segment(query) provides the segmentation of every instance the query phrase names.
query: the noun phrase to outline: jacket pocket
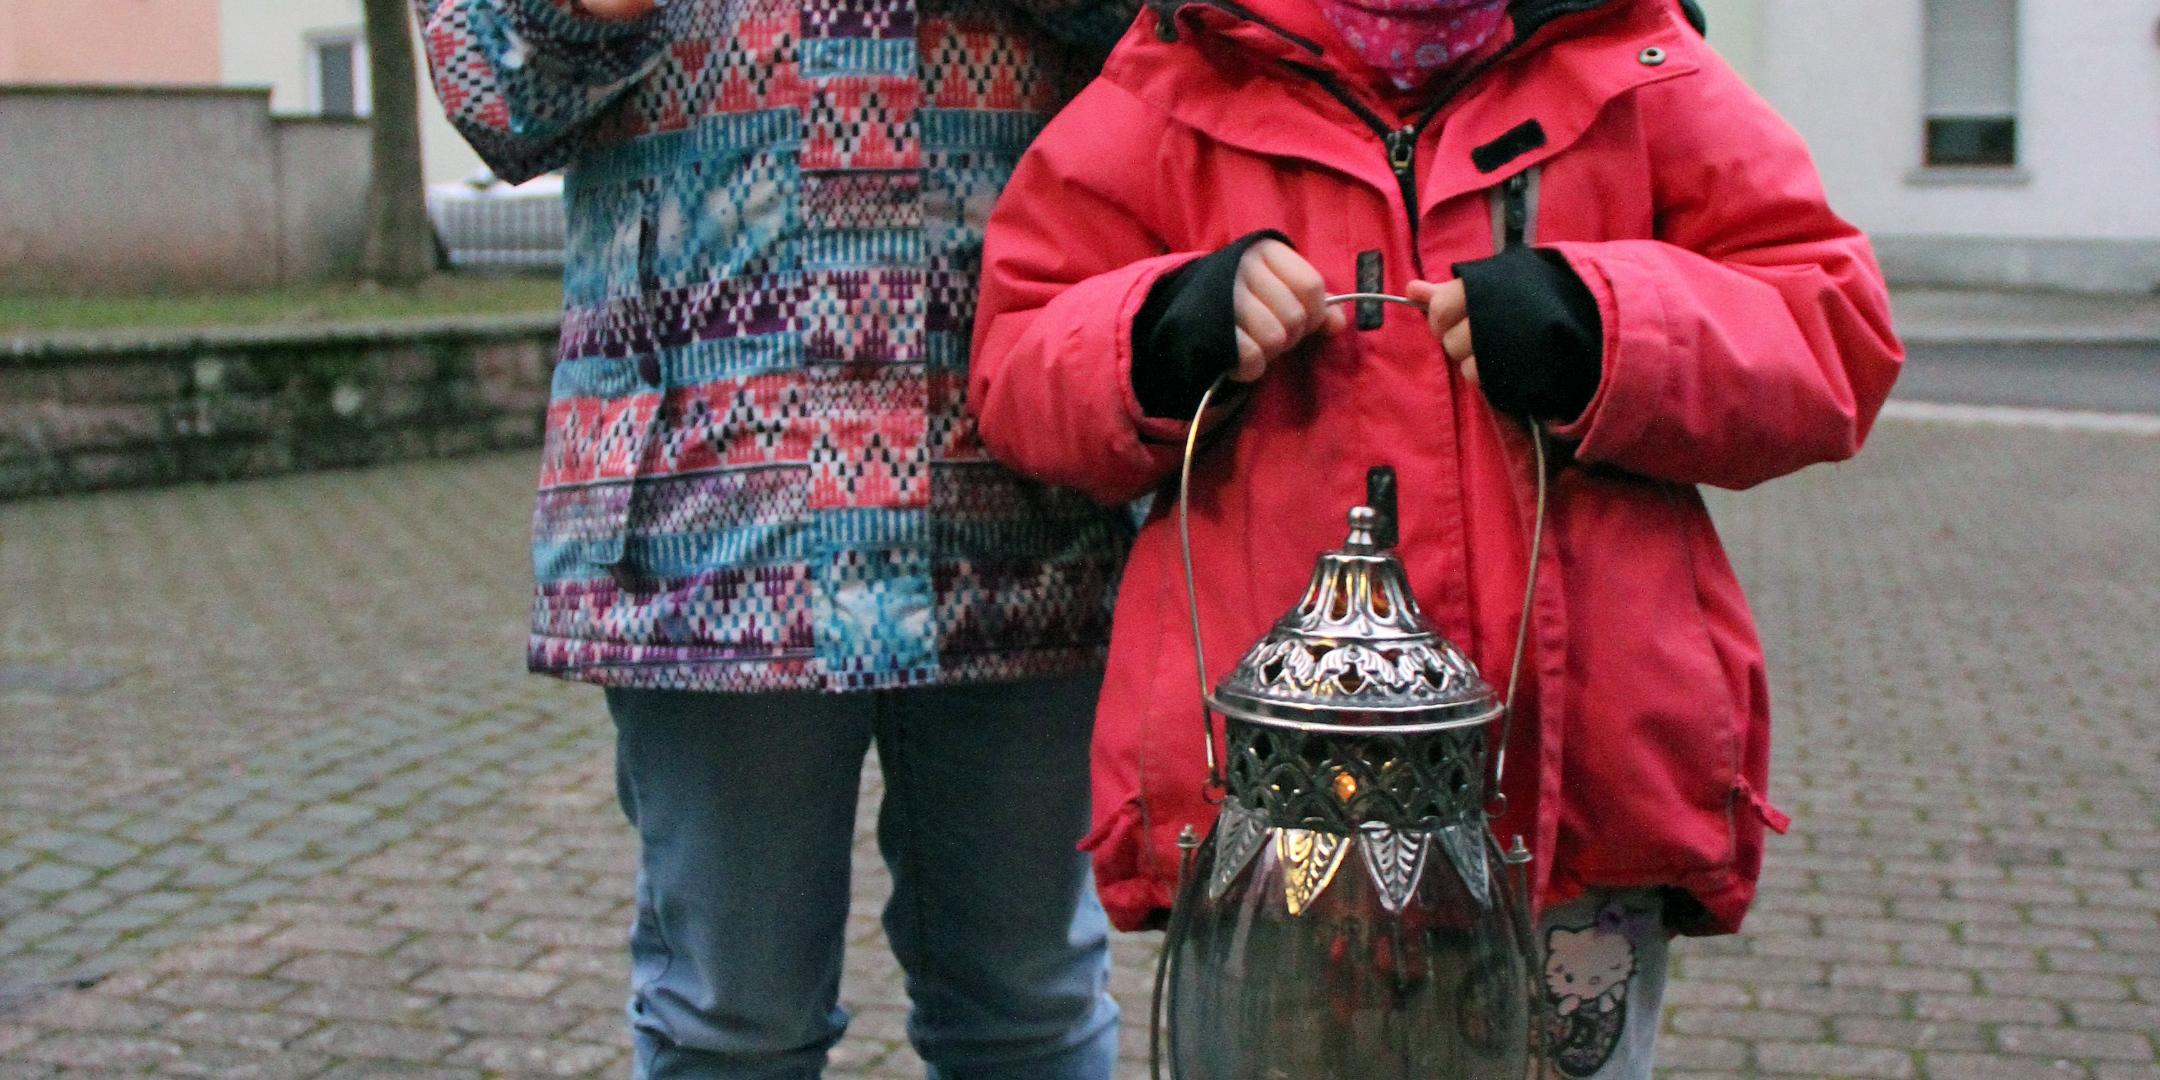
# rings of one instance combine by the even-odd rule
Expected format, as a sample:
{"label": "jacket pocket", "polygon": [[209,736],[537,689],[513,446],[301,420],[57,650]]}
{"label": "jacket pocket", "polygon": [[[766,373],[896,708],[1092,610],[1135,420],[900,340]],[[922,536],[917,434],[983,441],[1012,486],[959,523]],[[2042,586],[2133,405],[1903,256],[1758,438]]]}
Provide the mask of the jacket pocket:
{"label": "jacket pocket", "polygon": [[1564,562],[1570,623],[1568,669],[1572,691],[1563,752],[1561,856],[1587,883],[1620,885],[1666,880],[1731,864],[1734,852],[1734,814],[1745,718],[1708,622],[1694,554],[1694,524],[1684,499],[1663,483],[1611,474],[1578,474],[1565,522]]}

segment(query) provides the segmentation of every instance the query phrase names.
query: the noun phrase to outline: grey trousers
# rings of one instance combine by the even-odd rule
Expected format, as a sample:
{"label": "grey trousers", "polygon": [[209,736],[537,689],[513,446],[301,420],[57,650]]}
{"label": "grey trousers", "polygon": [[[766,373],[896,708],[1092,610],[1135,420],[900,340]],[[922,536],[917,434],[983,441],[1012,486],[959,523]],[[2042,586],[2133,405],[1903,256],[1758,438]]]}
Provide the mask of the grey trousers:
{"label": "grey trousers", "polygon": [[1661,897],[1654,889],[1594,892],[1547,911],[1539,922],[1544,966],[1537,1018],[1545,1055],[1531,1069],[1534,1080],[1650,1080],[1668,964],[1668,935],[1663,926]]}

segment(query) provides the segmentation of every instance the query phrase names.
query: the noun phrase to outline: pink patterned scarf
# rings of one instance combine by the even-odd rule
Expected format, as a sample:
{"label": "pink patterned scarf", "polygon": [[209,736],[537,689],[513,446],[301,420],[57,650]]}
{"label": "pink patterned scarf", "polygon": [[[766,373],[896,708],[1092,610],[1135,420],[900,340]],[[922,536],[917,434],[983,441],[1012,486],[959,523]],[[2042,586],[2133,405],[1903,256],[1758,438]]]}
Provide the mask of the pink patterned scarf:
{"label": "pink patterned scarf", "polygon": [[1506,25],[1509,0],[1314,0],[1329,21],[1362,59],[1386,76],[1398,91],[1416,89],[1488,44]]}

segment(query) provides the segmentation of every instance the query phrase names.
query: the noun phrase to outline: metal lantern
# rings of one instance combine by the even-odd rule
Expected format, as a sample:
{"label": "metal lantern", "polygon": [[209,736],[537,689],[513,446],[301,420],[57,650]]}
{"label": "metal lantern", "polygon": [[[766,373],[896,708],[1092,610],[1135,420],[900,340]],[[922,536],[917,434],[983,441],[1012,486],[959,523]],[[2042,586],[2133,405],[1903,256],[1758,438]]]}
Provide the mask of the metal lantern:
{"label": "metal lantern", "polygon": [[1368,505],[1350,510],[1348,542],[1320,557],[1304,596],[1206,698],[1225,722],[1223,766],[1216,765],[1211,720],[1209,766],[1223,789],[1218,819],[1204,843],[1187,836],[1187,868],[1172,917],[1162,974],[1172,1076],[1179,1080],[1441,1080],[1524,1077],[1527,1063],[1532,942],[1518,868],[1528,853],[1500,851],[1486,822],[1494,785],[1487,732],[1504,713],[1503,702],[1461,651],[1438,634],[1419,610],[1394,545],[1393,473],[1377,468],[1369,482]]}

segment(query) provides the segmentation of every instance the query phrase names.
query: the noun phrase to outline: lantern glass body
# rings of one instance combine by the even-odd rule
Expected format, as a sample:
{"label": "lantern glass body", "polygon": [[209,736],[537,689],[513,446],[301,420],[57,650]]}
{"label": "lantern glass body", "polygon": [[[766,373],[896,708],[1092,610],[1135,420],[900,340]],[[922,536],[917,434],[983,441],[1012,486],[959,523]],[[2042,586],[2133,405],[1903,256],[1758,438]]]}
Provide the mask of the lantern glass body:
{"label": "lantern glass body", "polygon": [[1483,868],[1503,866],[1481,821],[1451,829],[1367,830],[1355,836],[1268,827],[1258,813],[1232,800],[1196,857],[1170,948],[1170,1057],[1177,1080],[1518,1080],[1525,1075],[1530,992],[1524,912],[1504,873],[1488,875],[1483,897],[1455,864],[1455,852],[1468,845]]}

